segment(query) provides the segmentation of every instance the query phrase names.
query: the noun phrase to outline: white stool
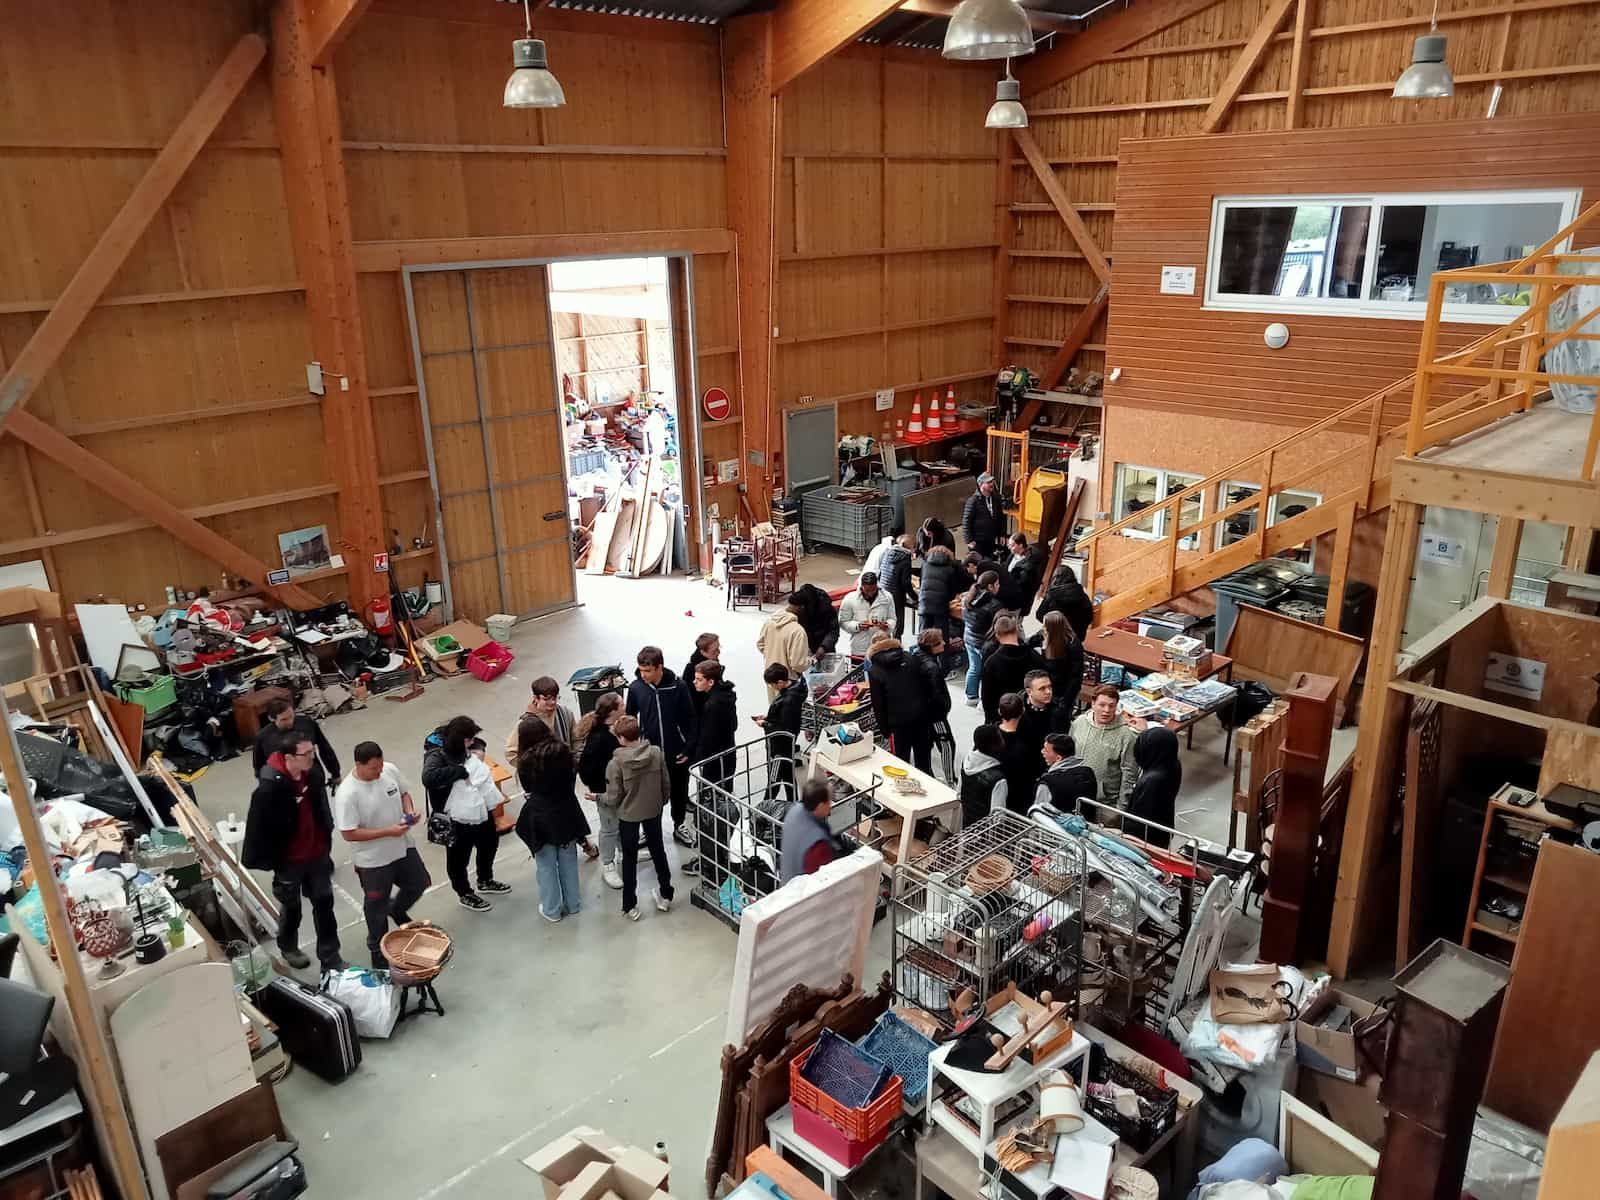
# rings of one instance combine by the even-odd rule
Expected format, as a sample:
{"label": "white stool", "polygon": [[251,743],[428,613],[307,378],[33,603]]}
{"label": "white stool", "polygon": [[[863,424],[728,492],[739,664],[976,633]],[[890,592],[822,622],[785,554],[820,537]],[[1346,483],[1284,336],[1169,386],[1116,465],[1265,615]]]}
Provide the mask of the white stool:
{"label": "white stool", "polygon": [[[833,1159],[797,1133],[792,1118],[791,1106],[786,1104],[769,1117],[766,1124],[770,1146],[781,1158],[787,1150],[822,1176],[821,1186],[828,1196],[837,1198],[839,1182],[847,1178],[864,1164],[847,1167]],[[875,1147],[868,1157],[877,1152]]]}

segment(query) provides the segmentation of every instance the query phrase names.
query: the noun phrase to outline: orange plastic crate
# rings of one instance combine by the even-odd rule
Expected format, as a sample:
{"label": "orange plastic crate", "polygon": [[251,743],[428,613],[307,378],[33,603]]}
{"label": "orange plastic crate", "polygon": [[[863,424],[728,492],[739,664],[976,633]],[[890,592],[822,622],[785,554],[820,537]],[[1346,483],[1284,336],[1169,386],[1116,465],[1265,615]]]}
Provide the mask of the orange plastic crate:
{"label": "orange plastic crate", "polygon": [[813,1111],[855,1142],[877,1142],[903,1110],[903,1086],[900,1075],[892,1075],[880,1094],[863,1108],[852,1109],[846,1107],[802,1077],[801,1070],[815,1048],[815,1044],[790,1061],[791,1104]]}

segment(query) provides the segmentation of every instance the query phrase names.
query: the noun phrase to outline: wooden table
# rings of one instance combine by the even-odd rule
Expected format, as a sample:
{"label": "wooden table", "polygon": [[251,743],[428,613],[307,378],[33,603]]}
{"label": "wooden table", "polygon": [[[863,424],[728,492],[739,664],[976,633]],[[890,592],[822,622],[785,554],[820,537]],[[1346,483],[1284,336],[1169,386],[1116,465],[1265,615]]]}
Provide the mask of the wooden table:
{"label": "wooden table", "polygon": [[[895,862],[908,862],[914,828],[919,820],[948,816],[952,832],[959,831],[962,821],[962,808],[958,791],[879,746],[875,746],[871,755],[846,763],[840,763],[829,757],[821,747],[812,753],[810,764],[811,772],[822,769],[854,788],[863,790],[877,785],[876,798],[883,807],[903,820]],[[923,786],[923,795],[898,794],[883,773],[884,766],[898,767]]]}
{"label": "wooden table", "polygon": [[[1166,667],[1163,642],[1115,627],[1090,632],[1083,642],[1084,653],[1122,666],[1141,675],[1162,672]],[[1212,653],[1208,667],[1197,675],[1197,680],[1202,681],[1222,676],[1225,682],[1232,683],[1233,660],[1226,655]],[[1214,712],[1220,718],[1224,709],[1231,710],[1233,701],[1229,701],[1214,708],[1201,710],[1189,720],[1164,722],[1167,727],[1176,731],[1187,729],[1191,747],[1193,726]],[[1233,722],[1229,719],[1225,724],[1224,765],[1229,761],[1233,734]]]}

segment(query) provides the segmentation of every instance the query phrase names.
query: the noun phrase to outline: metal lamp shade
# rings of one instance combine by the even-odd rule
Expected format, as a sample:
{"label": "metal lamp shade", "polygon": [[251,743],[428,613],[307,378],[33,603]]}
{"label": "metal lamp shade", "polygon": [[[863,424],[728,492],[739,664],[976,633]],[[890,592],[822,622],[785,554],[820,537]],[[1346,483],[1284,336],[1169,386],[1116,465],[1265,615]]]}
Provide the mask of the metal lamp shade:
{"label": "metal lamp shade", "polygon": [[503,102],[506,108],[555,108],[564,106],[566,102],[564,92],[558,80],[548,69],[545,46],[541,39],[517,39],[514,43],[514,69],[506,84]]}
{"label": "metal lamp shade", "polygon": [[1034,38],[1026,13],[1015,0],[962,0],[950,18],[942,51],[944,57],[965,60],[1003,59],[1031,53],[1034,49]]}
{"label": "metal lamp shade", "polygon": [[985,124],[988,129],[999,129],[1025,128],[1029,125],[1028,115],[1020,100],[1020,86],[1017,80],[1007,78],[998,81],[995,101],[988,113]]}
{"label": "metal lamp shade", "polygon": [[1421,99],[1426,98],[1446,98],[1454,95],[1454,79],[1445,61],[1447,39],[1443,34],[1431,33],[1417,37],[1414,44],[1412,64],[1398,78],[1392,93],[1395,98]]}

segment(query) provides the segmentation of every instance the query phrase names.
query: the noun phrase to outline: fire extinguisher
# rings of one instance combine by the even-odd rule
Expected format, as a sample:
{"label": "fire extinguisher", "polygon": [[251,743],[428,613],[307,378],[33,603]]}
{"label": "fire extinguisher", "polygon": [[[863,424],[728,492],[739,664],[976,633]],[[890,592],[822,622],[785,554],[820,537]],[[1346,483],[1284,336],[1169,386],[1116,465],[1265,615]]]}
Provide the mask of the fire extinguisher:
{"label": "fire extinguisher", "polygon": [[390,602],[387,597],[377,597],[368,604],[368,613],[371,626],[373,631],[381,635],[393,633],[394,625]]}

